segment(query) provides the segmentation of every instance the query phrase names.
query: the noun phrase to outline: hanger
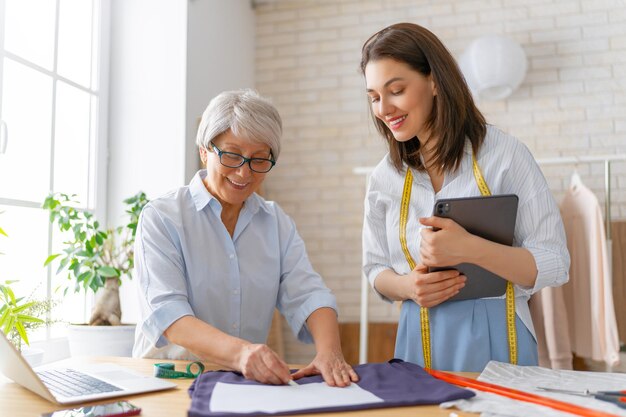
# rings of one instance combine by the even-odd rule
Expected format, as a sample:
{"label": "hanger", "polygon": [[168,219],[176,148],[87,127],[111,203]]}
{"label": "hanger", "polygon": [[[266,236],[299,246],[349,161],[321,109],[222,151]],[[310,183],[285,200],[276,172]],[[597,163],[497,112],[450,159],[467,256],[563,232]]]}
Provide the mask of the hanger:
{"label": "hanger", "polygon": [[570,189],[574,190],[574,191],[578,188],[583,185],[583,183],[577,169],[577,165],[576,165],[573,173],[570,179]]}

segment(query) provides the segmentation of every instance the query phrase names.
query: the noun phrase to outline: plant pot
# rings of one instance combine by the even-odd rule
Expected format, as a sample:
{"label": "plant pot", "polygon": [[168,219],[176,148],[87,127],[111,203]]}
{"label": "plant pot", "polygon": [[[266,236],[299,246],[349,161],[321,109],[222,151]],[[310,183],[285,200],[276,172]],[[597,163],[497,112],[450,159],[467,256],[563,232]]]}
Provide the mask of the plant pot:
{"label": "plant pot", "polygon": [[135,324],[124,324],[117,326],[92,326],[85,324],[73,324],[68,327],[68,338],[70,354],[72,357],[77,356],[124,356],[128,357],[132,356],[132,350],[134,342]]}
{"label": "plant pot", "polygon": [[35,367],[41,365],[43,361],[44,353],[44,349],[25,347],[21,351],[22,357],[28,362],[31,367]]}

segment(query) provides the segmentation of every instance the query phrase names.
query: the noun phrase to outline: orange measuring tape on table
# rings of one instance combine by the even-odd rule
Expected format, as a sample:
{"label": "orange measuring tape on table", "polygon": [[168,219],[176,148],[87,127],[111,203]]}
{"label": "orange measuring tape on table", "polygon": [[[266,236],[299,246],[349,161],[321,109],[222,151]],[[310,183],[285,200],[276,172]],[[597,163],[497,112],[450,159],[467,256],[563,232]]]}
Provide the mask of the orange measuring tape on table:
{"label": "orange measuring tape on table", "polygon": [[455,375],[445,372],[429,369],[424,369],[431,375],[436,378],[455,385],[471,388],[500,395],[517,400],[536,404],[584,417],[618,417],[617,415],[580,406],[522,391],[465,377]]}

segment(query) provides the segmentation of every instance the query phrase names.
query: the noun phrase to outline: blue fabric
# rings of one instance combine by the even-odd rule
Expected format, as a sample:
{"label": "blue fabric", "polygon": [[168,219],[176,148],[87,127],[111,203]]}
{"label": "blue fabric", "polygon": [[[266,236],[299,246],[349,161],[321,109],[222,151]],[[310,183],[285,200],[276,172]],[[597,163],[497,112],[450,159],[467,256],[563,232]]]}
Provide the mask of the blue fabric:
{"label": "blue fabric", "polygon": [[335,298],[312,267],[307,256],[305,246],[292,219],[276,204],[253,194],[246,200],[239,216],[232,239],[221,219],[222,204],[207,191],[202,181],[207,172],[201,169],[189,184],[152,201],[146,205],[139,220],[135,248],[135,272],[140,288],[140,322],[137,329],[133,355],[140,357],[183,359],[194,359],[193,355],[181,347],[169,343],[162,333],[174,322],[185,315],[192,315],[230,335],[256,343],[266,343],[275,307],[283,314],[297,337],[304,342],[311,342],[312,338],[305,324],[309,315],[318,308],[329,307],[337,310]]}
{"label": "blue fabric", "polygon": [[[354,368],[360,378],[359,386],[384,400],[384,402],[371,404],[298,410],[297,414],[355,410],[417,405],[439,404],[448,401],[471,398],[475,395],[472,391],[454,386],[431,376],[419,366],[397,359],[384,363],[375,363],[359,365]],[[206,372],[196,379],[188,390],[192,400],[188,413],[188,417],[221,417],[241,415],[247,416],[258,415],[272,415],[295,414],[297,413],[293,411],[282,413],[214,413],[210,411],[210,403],[213,390],[217,383],[261,385],[257,382],[247,380],[239,373],[222,371]],[[319,383],[324,381],[320,375],[301,378],[297,384]]]}
{"label": "blue fabric", "polygon": [[[447,302],[429,309],[431,340],[431,369],[454,371],[481,372],[490,360],[509,363],[509,352],[505,308],[505,300],[500,298],[490,298]],[[396,340],[395,357],[424,366],[421,335],[420,308],[414,301],[404,301],[402,308]],[[518,365],[538,365],[537,345],[533,336],[517,315],[516,326],[518,353]]]}

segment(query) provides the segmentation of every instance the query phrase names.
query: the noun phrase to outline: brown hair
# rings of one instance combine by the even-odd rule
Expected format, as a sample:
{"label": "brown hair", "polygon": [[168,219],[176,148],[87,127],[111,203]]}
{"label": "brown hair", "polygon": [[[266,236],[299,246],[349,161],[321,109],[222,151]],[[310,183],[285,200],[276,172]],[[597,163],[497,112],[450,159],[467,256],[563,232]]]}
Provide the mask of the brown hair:
{"label": "brown hair", "polygon": [[[478,151],[486,133],[486,122],[484,117],[475,105],[469,90],[454,58],[439,39],[430,31],[418,25],[410,23],[398,23],[383,29],[372,36],[363,44],[360,68],[364,76],[367,64],[371,61],[388,58],[408,64],[411,68],[426,76],[431,75],[437,90],[431,113],[426,122],[432,136],[439,139],[434,151],[433,166],[442,166],[443,170],[456,170],[462,158],[466,136],[470,139],[475,155]],[[394,166],[401,172],[404,162],[415,169],[426,170],[419,156],[420,142],[415,138],[405,142],[396,141],[392,133],[383,121],[376,118],[370,106],[370,111],[377,129],[386,139]]]}

